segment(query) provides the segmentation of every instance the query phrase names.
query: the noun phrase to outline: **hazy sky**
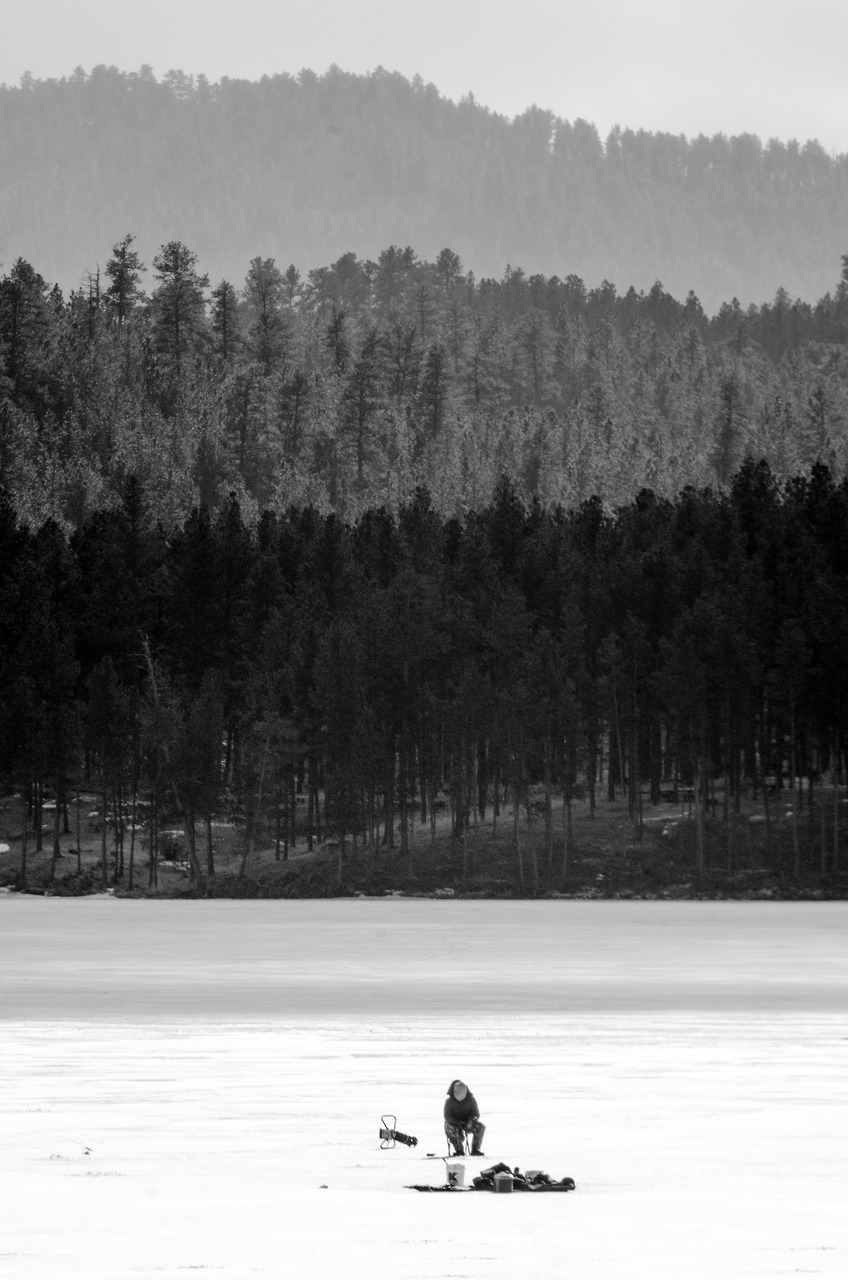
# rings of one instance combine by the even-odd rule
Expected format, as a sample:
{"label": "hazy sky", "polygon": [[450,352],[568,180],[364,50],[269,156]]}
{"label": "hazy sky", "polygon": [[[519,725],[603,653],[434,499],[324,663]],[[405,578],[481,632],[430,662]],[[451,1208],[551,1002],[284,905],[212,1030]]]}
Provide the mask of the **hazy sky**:
{"label": "hazy sky", "polygon": [[380,66],[429,80],[451,99],[472,92],[479,102],[510,116],[535,103],[567,119],[588,118],[605,134],[613,124],[688,134],[755,132],[763,138],[816,138],[830,151],[848,152],[848,0],[561,0],[429,0],[424,4],[395,0],[0,0],[0,81],[16,84],[26,70],[37,78],[58,77],[105,62],[132,71],[147,63],[159,75],[172,68],[219,77],[250,78],[308,67],[320,73],[333,64],[358,73]]}

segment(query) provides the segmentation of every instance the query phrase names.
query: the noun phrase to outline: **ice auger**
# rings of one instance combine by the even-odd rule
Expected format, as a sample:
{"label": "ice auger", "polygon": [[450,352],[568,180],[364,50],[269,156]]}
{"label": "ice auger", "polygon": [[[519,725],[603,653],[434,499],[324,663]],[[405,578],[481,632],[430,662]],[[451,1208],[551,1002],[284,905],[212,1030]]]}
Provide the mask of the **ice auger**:
{"label": "ice auger", "polygon": [[380,1143],[381,1149],[387,1149],[394,1148],[397,1143],[412,1147],[417,1146],[418,1138],[401,1132],[397,1128],[397,1117],[393,1115],[382,1115],[381,1120],[381,1126],[379,1130]]}

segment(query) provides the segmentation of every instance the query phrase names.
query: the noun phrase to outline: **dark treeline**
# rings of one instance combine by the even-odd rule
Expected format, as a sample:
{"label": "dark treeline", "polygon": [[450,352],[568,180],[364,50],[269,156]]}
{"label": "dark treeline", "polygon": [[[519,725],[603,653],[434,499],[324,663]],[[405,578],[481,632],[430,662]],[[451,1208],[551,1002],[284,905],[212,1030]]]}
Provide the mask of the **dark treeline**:
{"label": "dark treeline", "polygon": [[596,494],[608,508],[626,505],[644,487],[671,499],[685,486],[725,486],[747,454],[766,460],[779,480],[807,472],[819,460],[841,477],[848,463],[848,259],[834,289],[812,305],[778,290],[773,302],[744,310],[734,298],[708,318],[694,294],[679,302],[658,283],[646,292],[619,293],[609,282],[590,290],[578,276],[548,277],[510,268],[498,279],[475,279],[450,248],[425,262],[409,247],[389,246],[373,262],[349,253],[302,276],[297,267],[254,256],[242,281],[210,283],[195,253],[179,240],[163,244],[147,265],[127,234],[85,286],[66,297],[21,258],[0,279],[0,478],[18,515],[35,528],[50,518],[69,530],[82,528],[93,511],[114,508],[129,475],[139,479],[156,519],[171,530],[198,505],[216,513],[234,491],[246,519],[308,505],[351,521],[375,506],[395,511],[423,485],[441,516],[461,514],[486,502],[501,474],[509,474],[522,499],[573,508]]}
{"label": "dark treeline", "polygon": [[[69,536],[53,521],[30,530],[4,502],[0,519],[0,775],[23,792],[40,843],[45,796],[54,797],[54,850],[80,788],[102,796],[102,812],[116,815],[114,851],[103,834],[102,879],[139,879],[139,831],[144,830],[144,877],[155,884],[159,830],[178,820],[188,833],[194,878],[209,885],[215,877],[212,817],[233,814],[244,830],[243,874],[259,841],[274,840],[280,859],[289,849],[297,797],[310,842],[334,834],[344,854],[372,861],[395,849],[407,875],[428,853],[409,839],[414,823],[432,824],[447,796],[459,863],[464,873],[469,824],[508,805],[520,885],[529,891],[563,873],[569,854],[571,806],[578,793],[592,809],[608,794],[626,795],[637,833],[645,805],[671,791],[692,796],[697,863],[704,870],[704,816],[717,796],[723,806],[726,866],[738,865],[736,810],[751,795],[792,801],[792,843],[785,870],[840,868],[838,781],[844,777],[848,696],[845,655],[848,566],[848,486],[819,464],[807,475],[779,484],[766,464],[746,461],[725,491],[685,489],[672,501],[646,491],[612,515],[595,498],[570,511],[524,503],[505,479],[487,505],[461,518],[440,516],[422,489],[393,513],[377,507],[350,523],[307,506],[246,523],[233,496],[214,515],[201,507],[169,532],[153,520],[141,485],[128,479],[119,507],[94,514]],[[545,840],[524,849],[519,819],[532,790],[542,799]],[[553,804],[562,805],[564,842],[553,838]],[[826,779],[834,806],[817,804]],[[28,844],[25,830],[20,853],[25,881]]]}
{"label": "dark treeline", "polygon": [[447,242],[478,275],[500,276],[506,264],[519,262],[528,270],[578,274],[594,288],[606,277],[623,292],[629,284],[647,290],[657,278],[681,298],[693,288],[710,311],[735,294],[745,304],[768,300],[779,282],[794,296],[817,297],[831,284],[830,265],[843,250],[848,210],[848,157],[828,155],[816,141],[763,141],[751,135],[691,138],[617,126],[603,140],[586,120],[567,121],[535,106],[510,120],[467,98],[455,104],[431,85],[380,69],[366,76],[331,70],[215,83],[172,70],[159,81],[147,67],[133,74],[100,66],[64,77],[0,87],[0,256],[5,267],[22,255],[67,289],[79,284],[81,268],[94,267],[119,227],[135,227],[144,255],[150,259],[165,227],[194,248],[214,278],[236,279],[254,254],[306,266],[335,259],[351,246],[369,257],[391,242],[412,243],[429,259]]}

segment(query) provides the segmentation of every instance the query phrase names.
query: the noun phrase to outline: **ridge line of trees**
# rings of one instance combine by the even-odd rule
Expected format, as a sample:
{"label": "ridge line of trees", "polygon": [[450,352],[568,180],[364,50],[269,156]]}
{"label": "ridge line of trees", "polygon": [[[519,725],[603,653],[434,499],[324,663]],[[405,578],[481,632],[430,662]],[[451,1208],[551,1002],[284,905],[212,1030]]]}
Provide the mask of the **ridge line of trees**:
{"label": "ridge line of trees", "polygon": [[561,119],[536,105],[510,120],[468,98],[453,103],[430,84],[381,69],[357,76],[334,66],[324,74],[273,75],[255,82],[223,78],[217,85],[174,69],[158,80],[148,66],[131,73],[103,65],[58,79],[24,78],[18,86],[0,86],[0,223],[6,264],[22,255],[66,287],[78,281],[80,264],[94,263],[118,227],[133,224],[150,261],[164,221],[191,244],[216,278],[237,278],[253,254],[305,263],[328,262],[352,244],[367,258],[401,235],[430,258],[447,242],[481,275],[501,274],[506,263],[520,262],[529,273],[556,269],[598,285],[605,279],[647,290],[658,277],[679,297],[693,288],[710,310],[735,293],[745,305],[769,298],[777,280],[794,296],[817,297],[830,285],[829,265],[843,248],[848,207],[848,156],[828,154],[817,141],[763,141],[754,135],[693,137],[615,126],[603,139],[590,121]]}
{"label": "ridge line of trees", "polygon": [[746,454],[765,458],[780,480],[808,471],[819,460],[840,476],[848,463],[848,257],[834,290],[811,305],[778,290],[772,303],[744,310],[734,298],[709,319],[694,294],[678,302],[658,282],[646,293],[540,275],[509,267],[500,280],[475,278],[448,247],[429,262],[393,244],[373,262],[350,253],[307,273],[254,256],[241,286],[223,279],[212,286],[195,253],[179,240],[163,243],[151,262],[152,288],[132,234],[117,241],[105,266],[67,298],[22,258],[0,280],[0,478],[19,516],[35,527],[51,517],[68,530],[81,528],[94,511],[116,508],[127,477],[138,477],[159,521],[173,529],[199,504],[217,512],[234,491],[247,518],[309,504],[352,521],[375,505],[397,510],[423,484],[440,514],[455,515],[481,506],[503,473],[511,476],[523,500],[574,507],[596,494],[610,510],[631,501],[643,487],[671,499],[685,486],[726,486]]}

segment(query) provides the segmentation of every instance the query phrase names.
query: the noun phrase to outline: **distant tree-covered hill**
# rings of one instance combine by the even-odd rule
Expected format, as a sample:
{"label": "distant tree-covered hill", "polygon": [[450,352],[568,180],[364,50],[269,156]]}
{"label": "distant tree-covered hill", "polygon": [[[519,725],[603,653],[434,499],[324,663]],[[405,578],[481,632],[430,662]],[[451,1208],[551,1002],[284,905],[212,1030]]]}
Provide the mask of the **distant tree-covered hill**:
{"label": "distant tree-covered hill", "polygon": [[58,80],[25,80],[18,87],[0,87],[0,263],[6,271],[19,256],[37,263],[45,277],[75,288],[84,269],[94,269],[119,228],[132,227],[147,260],[163,238],[189,243],[214,278],[237,279],[255,254],[309,269],[351,251],[368,259],[388,243],[411,244],[428,259],[449,243],[476,276],[501,276],[507,264],[520,263],[528,273],[579,275],[591,288],[608,279],[619,289],[649,289],[657,279],[677,297],[693,290],[709,312],[726,299],[762,303],[781,285],[793,296],[815,298],[829,288],[848,228],[848,156],[830,157],[817,142],[767,142],[749,136],[686,137],[615,128],[604,141],[590,122],[562,120],[535,106],[511,121],[468,99],[454,104],[432,85],[384,71],[358,76],[333,68],[321,77],[310,72],[214,84],[173,71],[159,81],[148,68],[134,74],[102,66]]}

